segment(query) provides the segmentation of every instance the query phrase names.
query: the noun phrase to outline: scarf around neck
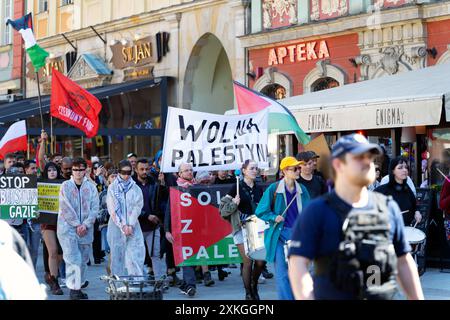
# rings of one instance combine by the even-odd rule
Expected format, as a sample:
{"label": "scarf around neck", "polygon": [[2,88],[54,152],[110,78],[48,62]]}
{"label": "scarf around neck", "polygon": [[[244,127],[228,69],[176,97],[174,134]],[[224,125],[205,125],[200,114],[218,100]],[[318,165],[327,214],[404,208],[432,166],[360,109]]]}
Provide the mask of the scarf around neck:
{"label": "scarf around neck", "polygon": [[196,184],[197,184],[197,182],[194,177],[192,180],[187,180],[180,177],[177,180],[177,185],[184,188],[187,188]]}
{"label": "scarf around neck", "polygon": [[[119,176],[121,175],[118,175],[115,181],[114,181],[112,185],[114,193],[113,202],[114,200],[114,209],[117,217],[120,222],[124,221],[123,220],[124,215],[122,211],[122,206],[127,204],[124,203],[125,201],[126,194],[132,187],[135,183],[133,179],[131,177],[127,180],[126,181]],[[127,214],[125,211],[125,218],[127,218]]]}

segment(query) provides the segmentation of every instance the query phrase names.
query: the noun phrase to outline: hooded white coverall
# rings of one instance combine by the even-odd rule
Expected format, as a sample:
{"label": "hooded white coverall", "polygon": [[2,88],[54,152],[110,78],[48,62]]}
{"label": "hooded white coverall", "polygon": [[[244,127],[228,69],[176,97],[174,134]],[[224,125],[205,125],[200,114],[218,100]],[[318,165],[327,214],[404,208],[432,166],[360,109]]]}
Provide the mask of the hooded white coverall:
{"label": "hooded white coverall", "polygon": [[[72,176],[70,180],[63,182],[60,189],[59,200],[59,211],[57,227],[57,234],[63,253],[63,258],[66,264],[66,284],[69,289],[74,290],[80,290],[82,284],[86,279],[87,265],[93,240],[93,226],[99,210],[99,199],[97,190],[94,184],[85,177],[79,190]],[[88,233],[82,237],[78,236],[76,232],[77,226],[85,224]]]}
{"label": "hooded white coverall", "polygon": [[[131,187],[126,193],[121,190],[117,179],[109,186],[107,196],[107,205],[110,216],[107,232],[107,240],[111,251],[111,271],[113,275],[122,276],[143,276],[144,272],[145,252],[145,247],[143,235],[138,219],[143,207],[143,197],[142,192],[138,185],[133,181]],[[121,198],[121,206],[122,218],[116,215],[113,197],[115,197],[118,193]],[[133,227],[133,234],[126,237],[121,228],[126,225]]]}

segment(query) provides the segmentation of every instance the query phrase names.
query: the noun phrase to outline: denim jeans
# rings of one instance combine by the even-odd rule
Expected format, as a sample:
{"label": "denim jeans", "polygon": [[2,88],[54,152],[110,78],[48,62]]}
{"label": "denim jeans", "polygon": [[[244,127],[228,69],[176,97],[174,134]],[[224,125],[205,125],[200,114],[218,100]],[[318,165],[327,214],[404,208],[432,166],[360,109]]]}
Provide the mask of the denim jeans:
{"label": "denim jeans", "polygon": [[101,236],[102,250],[108,253],[110,252],[110,248],[107,239],[107,226],[106,226],[101,229]]}
{"label": "denim jeans", "polygon": [[196,288],[196,284],[195,267],[189,266],[187,267],[182,267],[183,279],[184,283],[187,287],[191,287]]}
{"label": "denim jeans", "polygon": [[163,255],[161,258],[161,242],[160,229],[158,228],[152,231],[144,232],[143,231],[144,239],[146,242],[150,257],[152,262],[152,266],[154,274],[156,280],[160,279],[166,274],[167,268],[165,258]]}
{"label": "denim jeans", "polygon": [[40,224],[28,222],[29,223],[24,224],[25,239],[28,247],[33,264],[33,265],[36,271],[37,265],[38,251],[41,238],[42,238],[40,226]]}
{"label": "denim jeans", "polygon": [[277,288],[278,300],[294,300],[294,298],[291,287],[288,275],[288,266],[286,262],[284,250],[284,246],[285,240],[289,240],[291,236],[291,228],[283,228],[279,239],[277,244],[275,258],[275,277]]}

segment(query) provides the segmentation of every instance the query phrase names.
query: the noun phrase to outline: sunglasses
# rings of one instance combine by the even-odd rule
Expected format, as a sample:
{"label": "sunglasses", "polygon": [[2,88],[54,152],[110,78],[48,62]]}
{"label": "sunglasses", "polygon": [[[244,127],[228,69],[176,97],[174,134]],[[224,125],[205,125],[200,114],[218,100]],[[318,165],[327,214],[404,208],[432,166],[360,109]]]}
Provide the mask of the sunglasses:
{"label": "sunglasses", "polygon": [[72,169],[73,172],[81,172],[86,171],[85,167],[84,169]]}
{"label": "sunglasses", "polygon": [[249,167],[248,170],[258,170],[258,167]]}
{"label": "sunglasses", "polygon": [[131,175],[132,171],[130,170],[120,170],[119,173],[123,175]]}

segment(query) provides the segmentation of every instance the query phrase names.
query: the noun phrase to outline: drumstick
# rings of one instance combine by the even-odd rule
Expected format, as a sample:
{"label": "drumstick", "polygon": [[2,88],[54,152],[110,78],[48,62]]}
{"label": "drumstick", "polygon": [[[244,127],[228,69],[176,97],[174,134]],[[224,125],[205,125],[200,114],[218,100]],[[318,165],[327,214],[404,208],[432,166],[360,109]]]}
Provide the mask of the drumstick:
{"label": "drumstick", "polygon": [[435,169],[445,178],[447,182],[450,182],[450,180],[440,169],[436,167]]}
{"label": "drumstick", "polygon": [[239,198],[239,183],[240,171],[238,168],[237,170],[235,170],[236,182],[237,192],[236,190],[236,194]]}
{"label": "drumstick", "polygon": [[416,222],[413,228],[417,228],[416,227],[419,222],[416,220]]}
{"label": "drumstick", "polygon": [[409,210],[405,210],[405,211],[400,212],[401,214],[409,212]]}

